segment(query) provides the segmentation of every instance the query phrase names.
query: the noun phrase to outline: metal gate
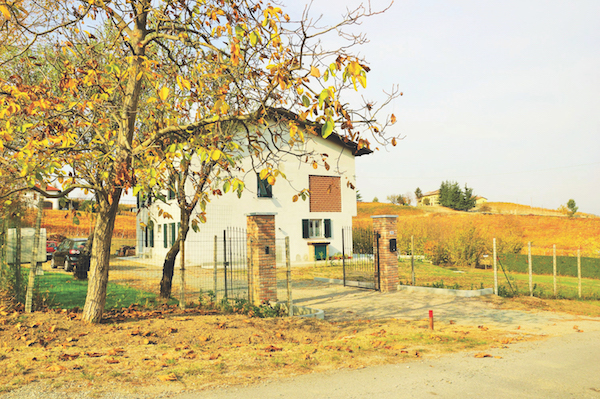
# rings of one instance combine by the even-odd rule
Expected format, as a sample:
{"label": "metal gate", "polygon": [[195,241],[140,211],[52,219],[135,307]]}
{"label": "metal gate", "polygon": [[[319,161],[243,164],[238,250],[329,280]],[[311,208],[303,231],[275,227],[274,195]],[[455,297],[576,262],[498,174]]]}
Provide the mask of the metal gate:
{"label": "metal gate", "polygon": [[220,293],[225,298],[238,298],[249,299],[249,283],[247,257],[247,239],[246,230],[242,228],[236,228],[230,227],[223,231],[223,236],[220,238],[221,244],[219,249],[215,244],[215,250],[222,253],[222,270],[215,269],[215,285],[218,286],[222,281],[222,290]]}
{"label": "metal gate", "polygon": [[368,228],[367,229],[346,227],[342,229],[342,240],[343,280],[344,286],[350,286],[375,290],[380,291],[379,243],[380,234]]}

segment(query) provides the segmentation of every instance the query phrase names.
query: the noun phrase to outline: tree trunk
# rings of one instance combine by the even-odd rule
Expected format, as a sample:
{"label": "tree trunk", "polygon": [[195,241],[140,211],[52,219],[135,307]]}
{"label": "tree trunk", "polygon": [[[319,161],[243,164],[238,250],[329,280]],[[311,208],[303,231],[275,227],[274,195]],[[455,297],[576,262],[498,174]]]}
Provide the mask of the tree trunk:
{"label": "tree trunk", "polygon": [[180,242],[179,240],[176,240],[169,250],[165,258],[163,265],[163,273],[162,278],[160,284],[160,297],[166,299],[167,299],[171,296],[172,284],[176,256],[178,255]]}
{"label": "tree trunk", "polygon": [[88,288],[82,318],[86,322],[97,323],[101,321],[106,299],[106,292],[108,281],[109,271],[110,249],[119,200],[122,189],[116,189],[111,193],[112,201],[110,205],[105,198],[98,196],[100,208],[97,218],[92,247],[91,268],[91,276],[88,283]]}
{"label": "tree trunk", "polygon": [[181,236],[183,233],[183,242],[185,242],[189,228],[190,213],[186,212],[185,210],[181,210],[180,224],[180,228],[177,239],[166,255],[163,266],[163,274],[160,285],[160,298],[168,299],[171,295],[174,270],[176,257],[179,253],[180,249]]}
{"label": "tree trunk", "polygon": [[30,267],[26,297],[25,309],[26,313],[31,313],[33,309],[33,292],[35,284],[35,278],[38,264],[37,260],[40,242],[40,231],[41,223],[43,212],[43,197],[39,194],[37,217],[36,215],[35,230],[33,244],[32,258]]}

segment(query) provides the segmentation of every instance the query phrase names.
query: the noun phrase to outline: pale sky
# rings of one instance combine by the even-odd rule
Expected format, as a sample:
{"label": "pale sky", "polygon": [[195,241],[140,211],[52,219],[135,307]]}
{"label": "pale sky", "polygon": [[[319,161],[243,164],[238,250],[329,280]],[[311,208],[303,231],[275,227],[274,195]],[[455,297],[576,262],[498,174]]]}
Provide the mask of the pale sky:
{"label": "pale sky", "polygon": [[[554,209],[574,198],[581,212],[600,214],[600,1],[528,1],[396,1],[388,12],[366,21],[354,31],[366,32],[371,42],[358,50],[371,66],[365,98],[382,100],[382,92],[397,83],[405,95],[397,99],[388,108],[399,120],[388,132],[405,137],[398,145],[357,159],[357,186],[366,202],[378,197],[383,202],[388,195],[412,192],[419,186],[423,192],[436,190],[445,179],[474,187],[474,193],[495,201],[512,202]],[[327,0],[312,5],[312,16],[323,14],[326,22],[333,21],[345,8],[361,4],[354,0]],[[294,18],[302,2],[288,0],[285,10]],[[374,8],[382,8],[387,2],[376,0],[372,2]]]}

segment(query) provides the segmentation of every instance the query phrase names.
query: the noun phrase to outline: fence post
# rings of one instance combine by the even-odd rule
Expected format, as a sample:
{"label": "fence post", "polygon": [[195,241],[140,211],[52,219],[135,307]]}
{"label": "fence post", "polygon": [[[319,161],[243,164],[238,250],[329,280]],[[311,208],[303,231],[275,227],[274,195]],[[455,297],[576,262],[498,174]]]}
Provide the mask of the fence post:
{"label": "fence post", "polygon": [[217,261],[218,257],[218,237],[216,234],[214,237],[214,274],[213,278],[214,288],[214,294],[215,302],[217,301],[218,289],[218,265]]}
{"label": "fence post", "polygon": [[289,236],[286,236],[285,239],[286,264],[287,270],[287,296],[288,316],[292,317],[293,315],[292,287],[291,282],[291,268],[290,251],[290,247]]}
{"label": "fence post", "polygon": [[37,212],[35,226],[31,264],[29,274],[25,308],[26,313],[31,313],[33,309],[33,292],[35,285],[35,278],[38,266],[38,253],[40,241],[40,230],[43,213],[43,197],[38,194],[39,198],[37,206]]}
{"label": "fence post", "polygon": [[582,292],[581,273],[581,251],[579,246],[577,253],[577,259],[578,279],[578,294],[580,300],[582,296]]}
{"label": "fence post", "polygon": [[556,250],[556,246],[557,245],[553,244],[553,283],[554,297],[558,296],[557,295],[557,267]]}
{"label": "fence post", "polygon": [[379,261],[379,288],[381,292],[390,292],[397,291],[398,287],[398,262],[397,249],[391,240],[397,240],[396,230],[397,226],[397,215],[379,215],[370,217],[373,219],[373,231],[378,242],[376,254],[374,249],[374,253]]}
{"label": "fence post", "polygon": [[185,241],[183,237],[183,233],[181,229],[179,232],[180,238],[180,254],[181,280],[179,306],[182,310],[186,308],[185,301]]}
{"label": "fence post", "polygon": [[498,285],[497,264],[497,255],[496,238],[493,238],[493,262],[494,282],[494,291],[495,295],[498,295]]}
{"label": "fence post", "polygon": [[416,284],[415,276],[414,259],[414,235],[411,235],[411,277],[412,285],[415,286]]}
{"label": "fence post", "polygon": [[276,251],[275,213],[263,213],[257,212],[247,214],[247,233],[248,251],[251,260],[249,274],[251,275],[252,287],[252,297],[254,305],[260,305],[264,302],[277,301]]}
{"label": "fence post", "polygon": [[529,284],[530,296],[533,297],[533,289],[532,270],[532,261],[531,246],[531,242],[528,242],[528,254],[529,274]]}

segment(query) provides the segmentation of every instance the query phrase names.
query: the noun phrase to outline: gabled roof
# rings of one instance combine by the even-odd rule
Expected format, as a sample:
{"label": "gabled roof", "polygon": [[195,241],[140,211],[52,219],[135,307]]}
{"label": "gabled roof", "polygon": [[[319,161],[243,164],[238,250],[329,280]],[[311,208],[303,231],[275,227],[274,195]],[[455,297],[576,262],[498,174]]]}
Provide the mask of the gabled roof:
{"label": "gabled roof", "polygon": [[[351,150],[354,156],[359,156],[371,154],[373,151],[369,148],[364,146],[358,149],[358,143],[354,142],[343,136],[334,132],[325,139],[329,141]],[[295,112],[281,108],[269,108],[269,111],[283,116],[288,119],[295,119],[302,125],[320,128],[322,124],[308,120],[301,121],[299,117]],[[321,137],[321,136],[315,133],[316,136]]]}
{"label": "gabled roof", "polygon": [[[46,185],[46,187],[44,191],[49,192],[60,192],[61,190],[57,188],[50,185]],[[36,187],[39,188],[40,188],[40,185],[36,184]]]}
{"label": "gabled roof", "polygon": [[423,197],[428,196],[439,195],[440,190],[439,189],[437,190],[428,192],[424,194],[423,193]]}

